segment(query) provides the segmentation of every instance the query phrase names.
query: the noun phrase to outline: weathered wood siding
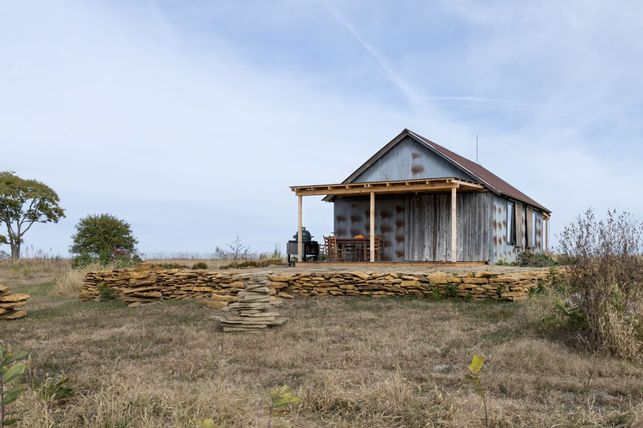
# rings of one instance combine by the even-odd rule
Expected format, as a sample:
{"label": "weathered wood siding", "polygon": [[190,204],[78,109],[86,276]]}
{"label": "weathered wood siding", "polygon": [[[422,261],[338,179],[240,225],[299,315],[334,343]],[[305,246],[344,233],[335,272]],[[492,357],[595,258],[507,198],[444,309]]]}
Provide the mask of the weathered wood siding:
{"label": "weathered wood siding", "polygon": [[353,182],[360,182],[415,179],[424,178],[455,177],[473,181],[473,178],[412,138],[407,137],[379,159],[358,177]]}
{"label": "weathered wood siding", "polygon": [[[408,260],[425,261],[441,261],[450,260],[451,256],[450,240],[451,232],[451,199],[450,194],[436,193],[427,193],[408,197],[407,223],[408,223],[405,253]],[[458,192],[457,197],[457,261],[485,261],[489,259],[490,249],[489,241],[490,231],[490,208],[491,198],[489,192]]]}
{"label": "weathered wood siding", "polygon": [[[424,194],[382,197],[376,198],[375,223],[376,234],[383,238],[383,259],[389,261],[445,261],[450,259],[451,204],[450,193],[426,193]],[[457,243],[457,261],[485,261],[491,258],[491,213],[492,195],[488,192],[459,192],[457,196]],[[335,236],[342,238],[352,237],[358,234],[369,235],[369,201],[367,197],[360,198],[339,198],[335,200]]]}
{"label": "weathered wood siding", "polygon": [[526,226],[526,216],[529,208],[519,202],[515,202],[516,216],[516,244],[509,244],[507,240],[507,206],[508,200],[502,196],[492,195],[492,238],[491,242],[492,248],[490,260],[495,263],[501,260],[507,262],[514,262],[519,253],[528,249],[536,252],[543,251],[543,216],[542,212],[536,211],[535,243],[527,248],[527,233],[530,233]]}

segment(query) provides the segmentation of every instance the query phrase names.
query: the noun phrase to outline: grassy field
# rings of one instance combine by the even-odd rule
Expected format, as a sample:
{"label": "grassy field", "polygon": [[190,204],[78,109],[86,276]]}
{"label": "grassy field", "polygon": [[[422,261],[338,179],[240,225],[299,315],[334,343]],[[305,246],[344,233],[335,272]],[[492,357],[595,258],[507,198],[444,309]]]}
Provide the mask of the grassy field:
{"label": "grassy field", "polygon": [[[32,361],[27,393],[13,408],[22,412],[23,426],[159,427],[196,426],[196,420],[209,417],[226,427],[268,425],[269,388],[286,383],[302,398],[302,403],[276,425],[312,427],[483,426],[482,403],[464,376],[473,353],[487,357],[482,383],[487,393],[492,426],[640,426],[643,422],[643,368],[623,361],[583,352],[574,338],[542,328],[542,297],[521,303],[500,303],[405,299],[333,298],[290,301],[281,312],[291,319],[285,326],[261,333],[223,334],[213,318],[216,312],[192,301],[169,301],[131,309],[118,302],[83,302],[64,294],[74,287],[55,286],[57,278],[70,278],[66,262],[38,262],[0,265],[0,281],[16,292],[30,293],[29,316],[24,320],[0,323],[0,339],[14,349],[31,351]],[[52,400],[43,392],[47,377],[66,374],[74,393],[65,400]]]}

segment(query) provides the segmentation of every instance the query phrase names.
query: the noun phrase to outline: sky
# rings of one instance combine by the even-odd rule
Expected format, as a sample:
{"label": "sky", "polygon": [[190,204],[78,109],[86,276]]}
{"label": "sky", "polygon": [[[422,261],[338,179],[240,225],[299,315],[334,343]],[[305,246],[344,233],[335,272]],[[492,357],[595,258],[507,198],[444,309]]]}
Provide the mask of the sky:
{"label": "sky", "polygon": [[[475,159],[475,139],[478,134],[480,163],[553,211],[551,226],[552,242],[564,226],[586,208],[627,210],[642,219],[643,199],[637,184],[643,182],[643,2],[633,1],[394,1],[253,0],[243,1],[0,1],[0,169],[48,183],[59,195],[68,216],[57,224],[36,224],[25,237],[28,250],[66,256],[77,221],[88,214],[110,213],[130,222],[141,252],[148,255],[208,254],[239,237],[255,251],[271,251],[297,232],[297,202],[290,185],[340,182],[406,127],[470,159]],[[313,197],[304,199],[304,224],[318,240],[332,231],[332,205]]]}

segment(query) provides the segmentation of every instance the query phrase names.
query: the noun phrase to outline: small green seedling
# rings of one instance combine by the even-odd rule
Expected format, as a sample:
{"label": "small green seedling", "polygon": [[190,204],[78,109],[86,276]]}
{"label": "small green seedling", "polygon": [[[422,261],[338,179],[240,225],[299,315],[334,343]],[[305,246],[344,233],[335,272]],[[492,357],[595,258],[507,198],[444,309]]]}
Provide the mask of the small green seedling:
{"label": "small green seedling", "polygon": [[475,353],[468,368],[470,372],[464,377],[468,380],[471,381],[474,386],[476,392],[480,397],[483,403],[484,411],[485,423],[485,427],[489,427],[488,411],[485,392],[482,386],[480,377],[482,369],[483,369],[485,360],[483,356],[480,356]]}
{"label": "small green seedling", "polygon": [[208,419],[204,419],[198,422],[197,427],[200,428],[219,428],[219,425],[215,424],[214,420],[210,418],[206,418]]}
{"label": "small green seedling", "polygon": [[7,406],[17,400],[21,395],[23,391],[23,386],[18,382],[26,372],[27,368],[27,361],[29,357],[29,353],[25,352],[19,353],[13,353],[7,352],[0,344],[0,428],[2,428],[16,424],[19,420],[17,417],[9,418],[10,413],[7,410]]}
{"label": "small green seedling", "polygon": [[271,404],[268,427],[271,428],[272,416],[275,415],[283,415],[287,413],[289,406],[299,404],[302,399],[295,395],[289,387],[283,384],[282,386],[274,388],[270,391]]}
{"label": "small green seedling", "polygon": [[60,375],[52,376],[47,375],[45,380],[37,390],[39,395],[44,401],[60,403],[68,399],[74,394],[74,390],[68,385],[68,376],[61,374]]}

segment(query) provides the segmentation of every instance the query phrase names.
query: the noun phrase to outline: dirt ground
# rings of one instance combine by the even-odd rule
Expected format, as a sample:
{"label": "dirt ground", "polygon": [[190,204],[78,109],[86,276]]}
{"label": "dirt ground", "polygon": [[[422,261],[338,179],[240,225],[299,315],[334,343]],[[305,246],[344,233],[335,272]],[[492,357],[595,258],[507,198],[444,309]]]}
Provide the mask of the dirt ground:
{"label": "dirt ground", "polygon": [[[72,296],[59,294],[58,280],[70,272],[67,262],[0,264],[0,283],[32,295],[27,319],[0,323],[0,340],[14,350],[31,351],[31,365],[25,396],[11,407],[22,415],[21,426],[30,427],[192,427],[202,418],[213,418],[221,427],[267,427],[270,402],[269,390],[277,385],[288,384],[303,401],[286,415],[273,420],[273,426],[316,427],[373,427],[484,426],[483,403],[464,374],[474,352],[487,357],[482,377],[491,426],[641,426],[643,410],[643,368],[611,357],[586,353],[575,337],[542,327],[547,302],[539,295],[520,303],[472,302],[453,300],[434,301],[408,298],[334,298],[293,300],[280,310],[290,319],[285,326],[258,333],[224,334],[214,318],[217,312],[193,301],[168,301],[130,309],[118,301],[83,302]],[[66,375],[73,394],[59,401],[46,393],[53,377]]]}

